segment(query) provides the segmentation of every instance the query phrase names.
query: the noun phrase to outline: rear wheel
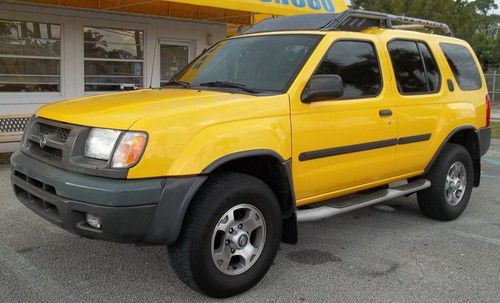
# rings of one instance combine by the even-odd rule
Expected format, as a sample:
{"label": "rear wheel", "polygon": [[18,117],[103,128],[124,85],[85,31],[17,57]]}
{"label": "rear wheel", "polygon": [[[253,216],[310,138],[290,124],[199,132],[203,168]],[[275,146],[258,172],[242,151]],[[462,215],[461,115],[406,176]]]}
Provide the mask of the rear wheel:
{"label": "rear wheel", "polygon": [[178,242],[169,247],[170,260],[174,270],[181,280],[191,288],[211,296],[220,298],[234,296],[251,288],[259,282],[269,269],[279,248],[281,237],[282,222],[279,204],[274,194],[268,186],[258,179],[247,175],[236,173],[224,173],[212,177],[197,196],[190,206]]}
{"label": "rear wheel", "polygon": [[436,220],[449,221],[456,219],[464,212],[470,199],[471,194],[474,182],[473,165],[471,157],[468,151],[463,146],[454,144],[447,144],[441,153],[430,173],[428,177],[432,184],[430,188],[418,193],[418,201],[419,207],[423,214]]}

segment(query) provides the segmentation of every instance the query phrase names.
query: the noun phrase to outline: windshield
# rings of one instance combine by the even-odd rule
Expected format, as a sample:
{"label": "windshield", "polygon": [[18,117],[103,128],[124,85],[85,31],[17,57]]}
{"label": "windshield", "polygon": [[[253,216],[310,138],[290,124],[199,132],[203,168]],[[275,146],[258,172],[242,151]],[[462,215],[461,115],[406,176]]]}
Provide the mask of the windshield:
{"label": "windshield", "polygon": [[196,59],[176,76],[172,79],[171,83],[183,83],[192,87],[200,86],[244,89],[249,92],[256,91],[285,91],[310,55],[320,40],[322,36],[318,35],[299,35],[287,34],[285,35],[271,35],[247,37],[225,40],[219,43]]}

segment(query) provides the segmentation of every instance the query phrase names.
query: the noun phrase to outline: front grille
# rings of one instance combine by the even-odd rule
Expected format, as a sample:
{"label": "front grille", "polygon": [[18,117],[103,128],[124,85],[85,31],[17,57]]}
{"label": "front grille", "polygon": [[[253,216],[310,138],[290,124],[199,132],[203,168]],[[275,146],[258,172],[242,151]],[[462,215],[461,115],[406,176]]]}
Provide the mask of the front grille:
{"label": "front grille", "polygon": [[43,153],[52,155],[53,156],[60,159],[61,158],[62,158],[63,151],[60,149],[55,148],[48,146],[44,146],[41,150]]}
{"label": "front grille", "polygon": [[[56,205],[39,197],[38,195],[29,192],[17,185],[14,185],[15,195],[24,203],[43,211],[47,215],[57,222],[60,222],[59,215],[59,211]],[[56,195],[56,191],[54,187],[50,185],[28,176],[18,171],[14,171],[14,175],[24,181],[46,192],[51,194]]]}
{"label": "front grille", "polygon": [[28,176],[18,171],[14,171],[14,175],[26,182],[39,188],[51,194],[56,194],[56,191],[54,186],[44,183],[34,178]]}
{"label": "front grille", "polygon": [[62,159],[63,154],[63,150],[54,147],[48,146],[40,146],[39,143],[35,142],[31,140],[28,140],[28,149],[37,153],[38,154],[45,155],[58,160]]}
{"label": "front grille", "polygon": [[65,153],[68,152],[67,147],[71,146],[72,134],[76,127],[72,125],[45,119],[35,117],[33,122],[29,124],[26,130],[24,151],[31,155],[35,156],[42,161],[46,160],[52,164],[61,163]]}
{"label": "front grille", "polygon": [[54,140],[61,143],[66,143],[67,140],[69,136],[71,130],[66,128],[58,127],[53,125],[49,125],[41,122],[37,122],[38,130],[41,136],[49,136]]}
{"label": "front grille", "polygon": [[50,217],[56,222],[60,222],[59,210],[55,205],[49,202],[44,200],[33,194],[16,185],[15,184],[14,189],[15,193],[19,200],[25,204],[27,204],[42,211]]}

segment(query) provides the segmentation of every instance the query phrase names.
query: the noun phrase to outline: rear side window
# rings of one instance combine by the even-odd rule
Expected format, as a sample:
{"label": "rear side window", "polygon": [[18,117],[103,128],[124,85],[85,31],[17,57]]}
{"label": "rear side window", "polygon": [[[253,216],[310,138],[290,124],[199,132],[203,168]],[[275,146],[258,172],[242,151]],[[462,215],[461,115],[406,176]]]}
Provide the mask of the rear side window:
{"label": "rear side window", "polygon": [[374,46],[371,42],[357,41],[338,41],[332,46],[316,71],[316,75],[327,74],[333,74],[338,75],[342,78],[344,85],[344,95],[342,99],[350,99],[374,97],[380,93],[382,85],[381,73],[377,54]]}
{"label": "rear side window", "polygon": [[463,46],[454,44],[442,43],[441,48],[455,77],[459,87],[463,90],[477,90],[482,88],[482,82],[478,67],[471,54],[467,48]]}
{"label": "rear side window", "polygon": [[395,74],[399,92],[402,94],[424,94],[435,93],[440,90],[441,76],[436,61],[429,48],[425,43],[405,40],[396,40],[389,43],[388,47]]}

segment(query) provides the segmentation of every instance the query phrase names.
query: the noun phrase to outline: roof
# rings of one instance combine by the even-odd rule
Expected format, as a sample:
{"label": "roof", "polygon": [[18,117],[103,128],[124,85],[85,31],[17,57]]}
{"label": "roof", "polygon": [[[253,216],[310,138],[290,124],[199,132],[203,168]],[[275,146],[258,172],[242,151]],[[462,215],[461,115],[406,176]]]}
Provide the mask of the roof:
{"label": "roof", "polygon": [[336,14],[311,14],[294,16],[290,16],[272,19],[267,19],[255,25],[243,33],[246,34],[276,31],[306,31],[310,30],[321,31],[333,31],[337,30],[346,31],[362,31],[369,28],[410,29],[437,29],[443,31],[446,35],[451,36],[451,30],[446,24],[422,19],[394,15],[382,13],[358,10],[349,10]]}
{"label": "roof", "polygon": [[264,32],[275,31],[300,31],[319,30],[329,24],[333,19],[337,18],[340,14],[305,14],[303,15],[289,16],[278,18],[273,18],[267,19],[255,25],[243,33],[247,34]]}

